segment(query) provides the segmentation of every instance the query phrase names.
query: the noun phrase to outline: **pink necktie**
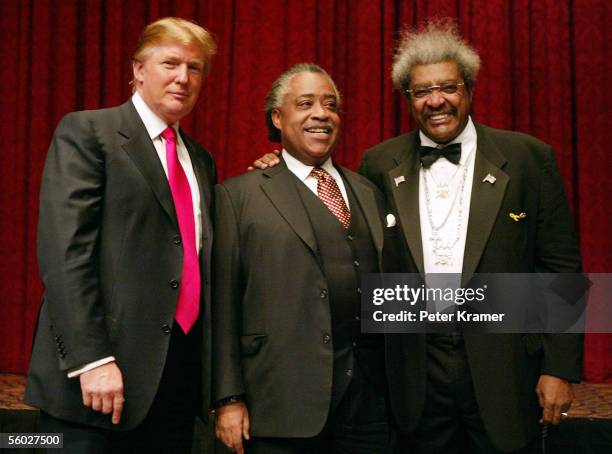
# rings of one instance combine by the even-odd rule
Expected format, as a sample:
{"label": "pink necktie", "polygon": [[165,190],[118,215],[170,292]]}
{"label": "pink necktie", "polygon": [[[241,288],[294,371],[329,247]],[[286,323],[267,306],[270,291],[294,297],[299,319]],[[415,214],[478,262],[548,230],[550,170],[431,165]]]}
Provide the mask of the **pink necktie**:
{"label": "pink necktie", "polygon": [[321,200],[336,217],[340,221],[344,228],[349,229],[351,218],[351,214],[346,204],[338,186],[335,180],[328,172],[321,168],[316,167],[310,172],[317,180],[317,192],[318,196]]}
{"label": "pink necktie", "polygon": [[196,245],[194,213],[190,186],[184,171],[178,159],[176,147],[176,134],[174,128],[168,127],[160,134],[166,140],[166,159],[168,171],[168,178],[176,212],[183,246],[183,253],[182,276],[180,284],[175,318],[184,332],[188,333],[198,317],[200,302],[200,295],[201,287],[199,265]]}

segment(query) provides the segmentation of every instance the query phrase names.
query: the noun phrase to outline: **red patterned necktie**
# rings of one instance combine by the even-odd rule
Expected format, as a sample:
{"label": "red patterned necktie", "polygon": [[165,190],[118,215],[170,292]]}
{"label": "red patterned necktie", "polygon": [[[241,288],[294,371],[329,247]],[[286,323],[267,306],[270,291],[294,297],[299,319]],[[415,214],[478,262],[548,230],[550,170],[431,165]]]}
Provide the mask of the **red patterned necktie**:
{"label": "red patterned necktie", "polygon": [[316,167],[311,171],[311,175],[317,178],[317,190],[318,196],[327,207],[337,218],[346,229],[350,228],[351,214],[348,208],[337,184],[335,180],[328,172],[321,168]]}
{"label": "red patterned necktie", "polygon": [[176,134],[173,128],[169,127],[160,134],[166,140],[166,159],[168,171],[168,178],[179,226],[183,248],[183,254],[182,275],[179,290],[175,318],[185,334],[187,334],[197,319],[199,311],[201,287],[199,265],[196,244],[194,213],[191,190],[185,173],[179,161],[176,148]]}

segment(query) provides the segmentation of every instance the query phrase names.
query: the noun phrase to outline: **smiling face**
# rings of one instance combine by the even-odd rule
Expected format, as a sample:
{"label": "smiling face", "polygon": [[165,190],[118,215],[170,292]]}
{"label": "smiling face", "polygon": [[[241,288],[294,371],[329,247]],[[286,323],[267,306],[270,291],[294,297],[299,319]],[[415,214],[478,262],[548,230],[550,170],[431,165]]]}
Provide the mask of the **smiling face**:
{"label": "smiling face", "polygon": [[338,112],[338,102],[332,85],[328,78],[321,74],[308,72],[303,72],[295,75],[289,80],[287,89],[280,107],[272,111],[271,115],[273,123],[281,132],[281,140],[284,148],[294,157],[307,165],[314,166],[322,164],[331,154],[338,139],[340,120]]}
{"label": "smiling face", "polygon": [[205,61],[203,51],[195,45],[176,44],[152,47],[141,61],[134,60],[133,69],[137,91],[152,111],[168,124],[174,123],[190,113],[198,98],[204,79]]}
{"label": "smiling face", "polygon": [[[452,140],[462,132],[467,123],[471,106],[471,94],[462,85],[454,94],[447,94],[435,89],[429,96],[418,99],[410,95],[409,99],[412,115],[418,126],[424,134],[437,143],[446,143]],[[456,62],[449,61],[439,63],[415,66],[410,73],[410,89],[430,87],[434,85],[438,86],[445,83],[460,83],[464,82]]]}

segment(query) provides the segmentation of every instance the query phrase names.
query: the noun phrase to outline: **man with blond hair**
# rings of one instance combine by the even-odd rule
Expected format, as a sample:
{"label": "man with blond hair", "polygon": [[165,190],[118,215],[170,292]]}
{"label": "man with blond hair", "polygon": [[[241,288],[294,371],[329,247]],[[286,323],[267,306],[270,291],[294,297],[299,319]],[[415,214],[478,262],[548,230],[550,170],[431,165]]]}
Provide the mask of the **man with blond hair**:
{"label": "man with blond hair", "polygon": [[41,409],[39,431],[64,433],[64,452],[190,452],[195,416],[208,414],[210,387],[210,257],[212,233],[209,211],[216,170],[211,155],[181,131],[178,121],[191,112],[197,100],[217,45],[207,31],[194,23],[178,18],[164,18],[145,27],[133,57],[133,97],[121,106],[101,110],[74,112],[63,118],[56,130],[47,155],[41,187],[38,250],[40,273],[45,289],[38,321],[26,391],[26,402]]}

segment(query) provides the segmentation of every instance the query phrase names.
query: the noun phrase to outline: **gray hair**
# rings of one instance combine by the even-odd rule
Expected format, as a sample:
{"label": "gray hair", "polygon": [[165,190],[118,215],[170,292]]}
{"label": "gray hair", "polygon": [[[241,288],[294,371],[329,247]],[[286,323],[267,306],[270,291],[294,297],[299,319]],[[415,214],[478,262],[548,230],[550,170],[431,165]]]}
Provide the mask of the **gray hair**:
{"label": "gray hair", "polygon": [[272,111],[276,109],[280,108],[287,93],[290,80],[296,75],[301,73],[308,72],[322,75],[328,79],[332,86],[337,100],[337,106],[340,108],[341,99],[340,94],[335,83],[329,74],[323,68],[316,64],[312,63],[299,63],[294,65],[281,74],[274,82],[265,99],[265,117],[268,130],[268,139],[274,142],[281,142],[281,137],[280,130],[274,124],[272,120]]}
{"label": "gray hair", "polygon": [[408,29],[403,32],[394,58],[392,73],[392,79],[395,86],[400,89],[405,90],[409,88],[411,70],[417,65],[433,64],[448,61],[456,62],[466,85],[466,89],[471,93],[480,67],[480,59],[474,48],[461,38],[456,23],[450,19],[429,20],[420,30]]}

